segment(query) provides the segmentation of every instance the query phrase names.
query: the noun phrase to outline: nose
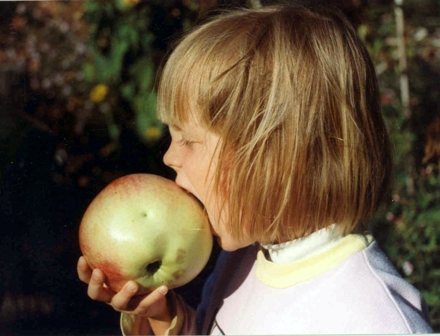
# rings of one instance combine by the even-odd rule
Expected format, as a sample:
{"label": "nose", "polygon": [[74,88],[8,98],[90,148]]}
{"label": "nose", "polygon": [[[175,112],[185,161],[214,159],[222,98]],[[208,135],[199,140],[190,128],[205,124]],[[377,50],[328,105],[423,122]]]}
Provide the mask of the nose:
{"label": "nose", "polygon": [[169,147],[164,156],[163,159],[164,164],[168,166],[176,171],[181,167],[181,161],[178,152],[175,147],[175,144],[172,142]]}
{"label": "nose", "polygon": [[172,142],[165,154],[163,158],[163,161],[167,166],[171,168],[177,173],[175,179],[175,183],[180,187],[188,191],[190,190],[187,185],[189,183],[186,183],[186,179],[180,168],[182,167],[180,155],[178,150]]}

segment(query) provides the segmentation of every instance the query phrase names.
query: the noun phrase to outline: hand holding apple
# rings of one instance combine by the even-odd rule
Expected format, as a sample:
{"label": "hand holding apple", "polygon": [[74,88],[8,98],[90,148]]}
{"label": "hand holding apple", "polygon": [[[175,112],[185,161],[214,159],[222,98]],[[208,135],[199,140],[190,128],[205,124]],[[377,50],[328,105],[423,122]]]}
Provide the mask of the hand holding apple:
{"label": "hand holding apple", "polygon": [[163,285],[174,288],[184,285],[196,277],[206,265],[212,249],[212,238],[207,217],[199,202],[170,180],[150,174],[133,174],[118,178],[101,191],[88,207],[81,222],[79,236],[81,250],[91,269],[98,268],[104,272],[107,285],[117,293],[128,280],[135,280],[139,285],[138,295],[145,294]]}

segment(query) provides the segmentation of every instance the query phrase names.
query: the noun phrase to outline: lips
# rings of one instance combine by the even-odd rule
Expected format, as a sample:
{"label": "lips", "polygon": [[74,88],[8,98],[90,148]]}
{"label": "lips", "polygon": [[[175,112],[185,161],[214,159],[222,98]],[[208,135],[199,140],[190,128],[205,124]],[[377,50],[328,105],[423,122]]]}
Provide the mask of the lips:
{"label": "lips", "polygon": [[212,234],[217,237],[220,238],[219,234],[216,232],[211,222],[210,216],[205,206],[201,200],[193,193],[186,188],[181,184],[179,182],[177,178],[176,177],[175,182],[176,184],[188,194],[191,196],[200,203],[204,210],[207,214],[208,216],[208,220],[210,228]]}

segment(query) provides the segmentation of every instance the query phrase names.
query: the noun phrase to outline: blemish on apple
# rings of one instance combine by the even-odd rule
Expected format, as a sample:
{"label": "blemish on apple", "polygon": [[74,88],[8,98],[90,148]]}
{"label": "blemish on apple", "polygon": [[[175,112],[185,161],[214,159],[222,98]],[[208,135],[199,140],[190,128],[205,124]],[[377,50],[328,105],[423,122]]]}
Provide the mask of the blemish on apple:
{"label": "blemish on apple", "polygon": [[180,270],[175,272],[171,275],[176,279],[179,279],[184,273],[184,272]]}
{"label": "blemish on apple", "polygon": [[176,262],[177,264],[181,264],[185,262],[185,258],[187,253],[186,251],[182,249],[178,249],[177,253]]}

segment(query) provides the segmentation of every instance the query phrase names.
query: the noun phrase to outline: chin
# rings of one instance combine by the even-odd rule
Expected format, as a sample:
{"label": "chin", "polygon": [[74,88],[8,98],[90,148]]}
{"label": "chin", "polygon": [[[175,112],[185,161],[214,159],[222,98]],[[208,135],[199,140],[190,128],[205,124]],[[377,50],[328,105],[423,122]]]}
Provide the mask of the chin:
{"label": "chin", "polygon": [[228,252],[232,252],[237,250],[248,246],[252,244],[250,243],[240,243],[235,241],[231,241],[231,239],[222,239],[222,238],[218,236],[214,237],[217,239],[218,244],[223,250]]}

